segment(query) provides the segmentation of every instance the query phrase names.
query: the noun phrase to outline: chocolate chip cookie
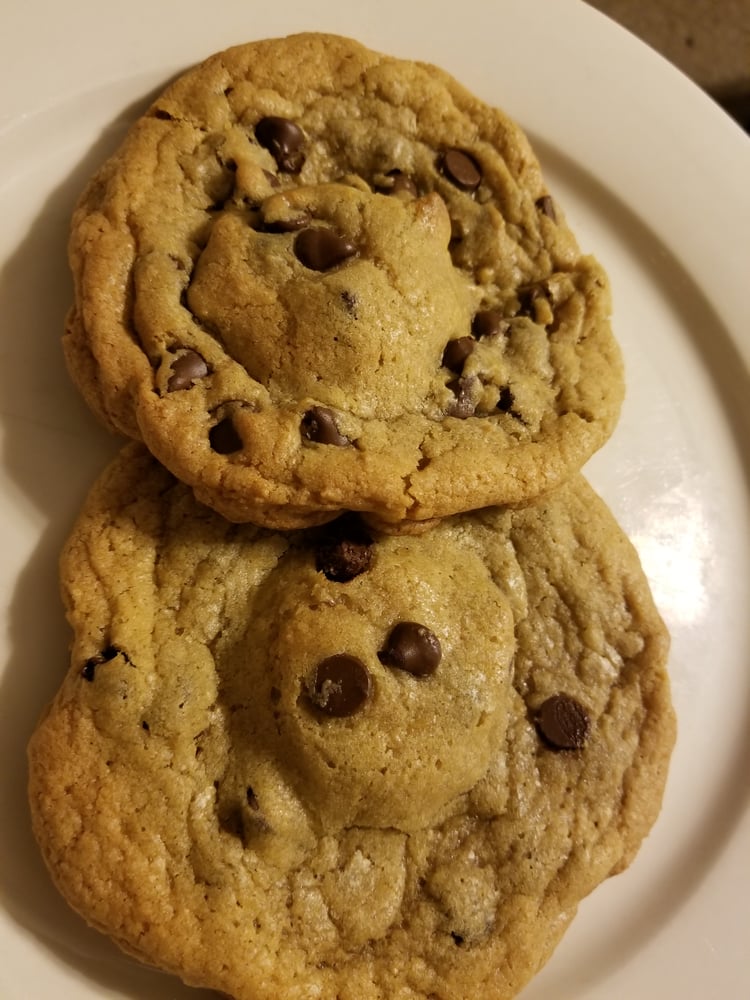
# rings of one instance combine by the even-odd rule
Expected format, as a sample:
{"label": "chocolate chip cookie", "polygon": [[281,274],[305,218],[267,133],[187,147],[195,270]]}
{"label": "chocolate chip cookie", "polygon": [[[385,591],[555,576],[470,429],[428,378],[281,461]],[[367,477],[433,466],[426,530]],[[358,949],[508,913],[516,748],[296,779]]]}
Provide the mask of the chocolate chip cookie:
{"label": "chocolate chip cookie", "polygon": [[668,641],[635,553],[605,506],[580,476],[525,509],[491,509],[444,519],[425,535],[379,533],[350,513],[323,526],[287,533],[229,522],[196,501],[191,491],[133,442],[94,487],[61,558],[63,591],[73,635],[71,669],[30,744],[30,798],[35,832],[55,881],[72,906],[129,952],[197,984],[243,999],[420,1000],[437,997],[510,999],[545,962],[586,893],[630,862],[657,815],[675,730],[664,666]]}
{"label": "chocolate chip cookie", "polygon": [[345,509],[359,510],[381,525],[399,526],[494,504],[529,500],[569,476],[607,439],[617,419],[623,390],[621,358],[611,330],[609,282],[597,261],[581,252],[520,128],[435,67],[389,58],[339,36],[305,34],[239,46],[214,56],[173,83],[133,127],[121,148],[93,178],[75,210],[69,246],[76,295],[63,341],[70,372],[96,413],[108,426],[146,443],[150,451],[205,502],[231,520],[287,529],[321,524]]}

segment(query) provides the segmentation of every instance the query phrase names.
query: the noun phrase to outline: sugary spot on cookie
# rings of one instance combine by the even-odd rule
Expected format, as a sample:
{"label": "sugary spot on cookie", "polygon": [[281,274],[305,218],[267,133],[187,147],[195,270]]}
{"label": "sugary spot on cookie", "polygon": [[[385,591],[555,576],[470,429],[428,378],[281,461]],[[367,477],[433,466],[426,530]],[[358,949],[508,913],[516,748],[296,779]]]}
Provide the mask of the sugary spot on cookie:
{"label": "sugary spot on cookie", "polygon": [[356,657],[342,653],[328,657],[318,664],[309,687],[309,697],[313,704],[328,716],[343,717],[352,715],[361,709],[370,696],[372,689],[372,678],[365,664]]}
{"label": "sugary spot on cookie", "polygon": [[445,176],[461,190],[472,191],[478,187],[482,179],[482,173],[478,163],[468,152],[455,148],[445,151],[441,159],[441,169]]}
{"label": "sugary spot on cookie", "polygon": [[348,438],[339,431],[334,413],[330,408],[319,406],[314,406],[304,414],[301,423],[301,429],[303,437],[313,442],[343,447],[351,443]]}
{"label": "sugary spot on cookie", "polygon": [[465,419],[474,415],[477,403],[477,394],[479,387],[479,380],[473,376],[454,379],[447,383],[447,387],[453,392],[455,399],[450,408],[449,415],[461,419]]}
{"label": "sugary spot on cookie", "polygon": [[433,674],[440,663],[442,652],[439,640],[433,631],[421,623],[410,621],[399,622],[391,631],[383,649],[377,654],[382,664],[404,670],[416,676],[423,677]]}
{"label": "sugary spot on cookie", "polygon": [[450,859],[446,858],[429,874],[425,882],[425,890],[436,902],[441,913],[441,923],[445,933],[450,936],[455,945],[477,945],[494,927],[499,894],[494,866],[481,864],[468,843],[456,847]]}
{"label": "sugary spot on cookie", "polygon": [[261,119],[255,126],[255,136],[259,143],[270,152],[276,161],[281,172],[296,174],[300,171],[305,159],[304,149],[305,137],[301,128],[294,122],[286,118],[275,116],[269,116]]}
{"label": "sugary spot on cookie", "polygon": [[327,271],[337,266],[356,254],[357,250],[355,245],[331,229],[319,227],[314,227],[301,230],[294,243],[294,251],[296,256],[305,267],[315,271]]}
{"label": "sugary spot on cookie", "polygon": [[581,749],[587,742],[590,732],[590,721],[587,709],[579,702],[567,694],[558,694],[547,699],[540,707],[536,716],[537,727],[544,741],[553,749],[566,750]]}
{"label": "sugary spot on cookie", "polygon": [[195,382],[205,377],[209,371],[208,366],[204,358],[196,350],[186,350],[176,356],[170,367],[172,373],[167,383],[167,388],[170,393],[192,387]]}

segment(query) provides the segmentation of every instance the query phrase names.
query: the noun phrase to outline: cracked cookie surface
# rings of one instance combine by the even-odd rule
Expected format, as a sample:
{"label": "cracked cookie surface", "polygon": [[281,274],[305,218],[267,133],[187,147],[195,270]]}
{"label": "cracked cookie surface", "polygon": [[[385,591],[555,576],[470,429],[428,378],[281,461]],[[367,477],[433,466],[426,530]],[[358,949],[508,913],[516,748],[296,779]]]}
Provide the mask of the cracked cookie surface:
{"label": "cracked cookie surface", "polygon": [[482,506],[530,500],[574,472],[610,436],[624,392],[621,358],[611,330],[609,284],[599,264],[581,251],[544,183],[537,160],[520,128],[434,67],[389,58],[338,36],[307,34],[243,45],[214,56],[173,83],[134,125],[120,150],[94,176],[74,213],[69,254],[76,290],[63,342],[70,372],[95,412],[112,428],[140,440],[204,502],[234,521],[289,529],[323,523],[345,509],[359,510],[383,526],[419,522]]}
{"label": "cracked cookie surface", "polygon": [[548,958],[584,895],[631,861],[658,812],[675,730],[665,667],[668,640],[634,551],[603,504],[581,477],[524,510],[491,509],[445,519],[424,536],[378,533],[350,514],[323,527],[288,533],[229,523],[200,503],[138,444],[128,445],[93,488],[60,561],[63,592],[73,635],[70,671],[30,742],[30,799],[35,833],[54,879],[74,909],[136,957],[239,999],[424,1000],[438,996],[510,999]]}

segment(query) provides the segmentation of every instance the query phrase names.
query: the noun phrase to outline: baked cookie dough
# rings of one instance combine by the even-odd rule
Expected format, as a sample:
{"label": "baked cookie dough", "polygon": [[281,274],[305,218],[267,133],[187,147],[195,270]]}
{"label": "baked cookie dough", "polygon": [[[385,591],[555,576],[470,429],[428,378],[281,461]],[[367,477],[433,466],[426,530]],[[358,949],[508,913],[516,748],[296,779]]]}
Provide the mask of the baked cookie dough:
{"label": "baked cookie dough", "polygon": [[74,213],[69,253],[76,291],[63,342],[70,372],[93,409],[109,427],[146,443],[151,452],[206,503],[233,521],[290,529],[324,523],[346,508],[366,512],[381,526],[422,521],[488,505],[522,502],[541,494],[577,470],[611,434],[624,391],[621,357],[610,327],[610,290],[597,260],[581,253],[521,128],[435,67],[383,56],[345,38],[315,33],[244,44],[214,56],[173,83],[132,128],[124,144],[90,182]]}
{"label": "baked cookie dough", "polygon": [[240,1000],[411,1000],[513,997],[546,960],[587,892],[630,862],[657,815],[675,733],[665,666],[668,640],[636,555],[608,510],[581,477],[522,510],[494,509],[448,518],[423,535],[379,534],[349,515],[322,528],[286,533],[230,523],[203,506],[138,444],[129,444],[93,488],[60,561],[64,597],[73,635],[70,672],[30,742],[30,797],[34,830],[53,878],[71,905],[130,954]]}

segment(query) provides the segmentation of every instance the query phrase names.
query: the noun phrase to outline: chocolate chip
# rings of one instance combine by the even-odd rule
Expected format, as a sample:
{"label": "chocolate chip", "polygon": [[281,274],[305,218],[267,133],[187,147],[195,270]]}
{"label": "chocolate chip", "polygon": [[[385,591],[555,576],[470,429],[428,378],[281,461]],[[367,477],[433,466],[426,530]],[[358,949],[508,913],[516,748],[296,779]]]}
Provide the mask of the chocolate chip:
{"label": "chocolate chip", "polygon": [[546,288],[540,284],[534,284],[518,290],[519,308],[518,315],[529,317],[533,319],[536,315],[535,303],[539,300],[548,298],[548,293]]}
{"label": "chocolate chip", "polygon": [[547,699],[538,710],[535,722],[542,737],[552,749],[567,750],[580,749],[585,745],[590,733],[590,720],[586,709],[575,699],[565,694],[558,694]]}
{"label": "chocolate chip", "polygon": [[447,383],[447,387],[454,393],[455,399],[449,411],[449,415],[453,416],[460,419],[465,419],[473,415],[476,409],[476,403],[473,397],[473,390],[477,379],[473,377],[466,378],[460,377]]}
{"label": "chocolate chip", "polygon": [[294,241],[294,251],[300,262],[311,270],[320,271],[329,270],[356,254],[356,247],[346,239],[330,229],[324,228],[309,228],[301,231]]}
{"label": "chocolate chip", "polygon": [[305,140],[304,134],[298,125],[286,118],[275,116],[268,116],[260,120],[255,127],[255,135],[258,142],[272,154],[280,170],[286,173],[296,174],[300,171],[305,159],[303,148]]}
{"label": "chocolate chip", "polygon": [[482,178],[482,172],[477,162],[471,155],[460,149],[454,148],[448,150],[442,155],[441,168],[446,177],[462,190],[473,191],[479,186]]}
{"label": "chocolate chip", "polygon": [[476,338],[488,337],[506,332],[509,327],[508,322],[504,319],[502,310],[497,308],[492,308],[477,312],[472,319],[472,332]]}
{"label": "chocolate chip", "polygon": [[343,539],[337,543],[326,548],[325,552],[319,552],[316,568],[323,573],[331,582],[347,582],[369,569],[372,559],[372,547]]}
{"label": "chocolate chip", "polygon": [[424,625],[413,621],[405,621],[397,624],[390,633],[383,649],[377,654],[382,664],[404,670],[416,676],[427,676],[434,673],[441,659],[442,653],[440,643],[436,635]]}
{"label": "chocolate chip", "polygon": [[466,336],[448,341],[443,354],[442,361],[442,365],[457,373],[462,371],[465,361],[473,351],[476,345],[476,341],[471,336]]}
{"label": "chocolate chip", "polygon": [[326,714],[337,717],[349,716],[360,710],[371,695],[372,681],[369,671],[363,662],[357,658],[348,654],[336,654],[325,659],[318,664],[309,691],[309,696],[314,705]]}
{"label": "chocolate chip", "polygon": [[543,214],[549,218],[554,222],[556,222],[556,213],[554,203],[552,197],[549,195],[544,195],[535,202],[536,208]]}
{"label": "chocolate chip", "polygon": [[414,181],[410,176],[399,169],[391,169],[386,176],[392,179],[392,183],[379,189],[385,193],[396,194],[403,192],[415,197],[418,195],[418,190]]}
{"label": "chocolate chip", "polygon": [[329,408],[321,406],[314,406],[303,415],[301,423],[301,431],[303,436],[310,441],[342,447],[350,444],[349,438],[341,434],[337,426],[334,412]]}
{"label": "chocolate chip", "polygon": [[324,574],[329,581],[341,583],[347,582],[369,569],[372,562],[373,550],[373,540],[356,515],[344,515],[329,525],[317,548],[316,555],[316,570]]}
{"label": "chocolate chip", "polygon": [[197,351],[187,350],[175,358],[170,367],[172,373],[167,383],[167,391],[172,392],[190,388],[196,381],[205,377],[208,373],[208,367],[204,359]]}
{"label": "chocolate chip", "polygon": [[113,645],[109,645],[99,653],[89,658],[85,663],[81,671],[81,675],[83,679],[89,682],[93,682],[95,678],[95,674],[97,667],[114,659],[121,653],[120,649]]}
{"label": "chocolate chip", "polygon": [[501,387],[499,397],[497,404],[497,409],[502,412],[511,414],[515,400],[512,391],[509,386],[506,385]]}
{"label": "chocolate chip", "polygon": [[213,450],[219,454],[225,455],[234,453],[242,450],[243,446],[242,440],[235,426],[231,417],[227,416],[214,425],[209,432],[209,442]]}

